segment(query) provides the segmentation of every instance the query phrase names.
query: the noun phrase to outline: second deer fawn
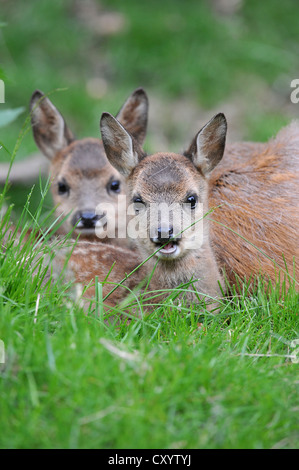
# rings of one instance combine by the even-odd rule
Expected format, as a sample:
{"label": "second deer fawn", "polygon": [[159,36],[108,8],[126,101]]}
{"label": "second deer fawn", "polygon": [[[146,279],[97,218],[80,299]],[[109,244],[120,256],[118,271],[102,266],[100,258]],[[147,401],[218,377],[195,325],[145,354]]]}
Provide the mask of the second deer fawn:
{"label": "second deer fawn", "polygon": [[[121,238],[117,237],[123,215],[127,209],[123,201],[121,211],[118,210],[122,200],[121,196],[125,196],[124,179],[110,164],[106,157],[102,142],[98,139],[88,138],[76,140],[59,111],[43,93],[37,90],[33,93],[30,104],[33,135],[37,145],[42,152],[50,161],[50,175],[52,179],[51,189],[56,210],[54,214],[58,217],[72,213],[64,222],[59,230],[61,234],[67,233],[75,227],[74,236],[80,235],[87,240],[106,241],[121,244],[126,244],[126,237]],[[127,128],[140,144],[143,143],[146,133],[148,110],[148,99],[143,89],[139,88],[133,92],[124,104],[117,116],[118,120]],[[115,232],[116,237],[107,237],[104,228],[112,221],[116,223]],[[104,210],[105,205],[113,210]]]}

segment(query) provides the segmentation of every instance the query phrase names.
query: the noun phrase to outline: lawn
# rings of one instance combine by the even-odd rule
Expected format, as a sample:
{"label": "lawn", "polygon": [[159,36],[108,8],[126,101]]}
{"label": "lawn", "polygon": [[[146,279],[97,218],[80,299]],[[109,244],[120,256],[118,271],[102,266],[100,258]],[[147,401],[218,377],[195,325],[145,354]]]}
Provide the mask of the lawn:
{"label": "lawn", "polygon": [[[109,324],[91,309],[86,313],[74,300],[66,284],[44,282],[44,268],[35,254],[40,251],[49,257],[47,240],[37,248],[32,233],[30,240],[13,243],[14,236],[0,252],[0,338],[4,343],[5,361],[0,367],[1,448],[215,449],[234,448],[285,449],[298,448],[299,436],[298,421],[299,297],[294,285],[282,295],[276,285],[265,292],[261,282],[250,296],[246,290],[223,301],[219,314],[213,315],[199,306],[176,308],[171,298],[150,315]],[[37,150],[26,121],[31,93],[37,88],[52,93],[51,98],[78,137],[99,136],[99,117],[104,110],[114,113],[137,86],[144,86],[150,98],[150,119],[146,148],[153,150],[180,150],[197,132],[202,121],[218,111],[225,111],[229,125],[229,139],[266,140],[298,114],[298,106],[290,102],[290,81],[298,76],[298,7],[294,1],[265,3],[256,1],[224,2],[173,1],[121,2],[116,0],[96,2],[32,0],[25,2],[2,2],[0,16],[1,77],[5,83],[5,104],[0,104],[0,120],[2,111],[25,107],[21,115],[0,129],[0,161],[9,161],[11,153],[19,161]],[[21,228],[28,224],[47,233],[52,207],[45,180],[36,181],[34,190],[27,187],[4,188],[0,203],[15,204],[1,219],[1,237],[5,238],[9,219],[18,220]]]}

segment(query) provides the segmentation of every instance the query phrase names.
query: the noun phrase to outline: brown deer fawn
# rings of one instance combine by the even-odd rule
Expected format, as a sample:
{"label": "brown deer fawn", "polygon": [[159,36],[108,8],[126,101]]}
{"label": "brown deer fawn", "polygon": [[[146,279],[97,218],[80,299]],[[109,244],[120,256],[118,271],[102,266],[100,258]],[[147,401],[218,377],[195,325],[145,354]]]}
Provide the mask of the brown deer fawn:
{"label": "brown deer fawn", "polygon": [[[266,280],[277,281],[280,269],[288,271],[287,285],[299,276],[298,258],[299,254],[298,232],[299,226],[299,125],[296,121],[280,131],[276,137],[265,144],[241,143],[229,146],[223,158],[227,127],[224,115],[220,113],[210,120],[198,133],[184,154],[164,153],[146,155],[137,141],[119,122],[108,113],[103,113],[101,120],[101,131],[106,154],[110,162],[124,177],[127,183],[129,198],[135,209],[138,223],[143,227],[135,240],[142,259],[155,254],[142,268],[142,272],[135,272],[132,285],[137,285],[145,275],[155,268],[149,286],[151,290],[172,288],[193,279],[192,287],[186,299],[193,302],[197,298],[194,288],[203,296],[214,299],[220,296],[223,283],[221,271],[225,272],[230,284],[262,274]],[[86,285],[96,275],[103,281],[117,255],[85,245],[79,256],[80,246],[76,247],[70,261],[77,280]],[[130,258],[130,251],[119,259],[118,271],[111,271],[109,281],[118,282],[133,267],[137,266],[140,258],[135,255]],[[202,222],[192,232],[180,223],[188,212],[193,215],[192,220]],[[115,290],[109,304],[114,305],[127,294],[123,290],[117,297]],[[82,263],[89,266],[88,257],[93,257],[93,267],[86,272]],[[164,210],[157,214],[157,207],[164,203]],[[208,215],[209,208],[214,208],[212,215]]]}
{"label": "brown deer fawn", "polygon": [[[52,180],[51,189],[56,210],[56,217],[69,215],[57,232],[64,235],[74,228],[73,234],[75,238],[79,233],[81,238],[89,240],[126,244],[126,236],[118,237],[126,207],[124,199],[120,197],[125,195],[124,179],[115,168],[111,166],[106,157],[102,142],[98,139],[92,138],[85,138],[77,141],[66,124],[64,118],[48,98],[40,91],[36,90],[33,94],[30,103],[32,128],[35,141],[40,150],[50,161],[50,173]],[[147,96],[143,89],[139,88],[129,97],[117,115],[118,120],[123,124],[140,144],[145,140],[148,114],[148,101]],[[112,222],[112,218],[115,223],[115,236],[108,237],[105,229],[106,225]],[[118,207],[122,208],[118,214]]]}
{"label": "brown deer fawn", "polygon": [[[188,229],[189,221],[201,220],[208,209],[207,192],[208,188],[207,175],[223,156],[226,133],[226,121],[223,115],[219,114],[204,127],[198,135],[198,149],[190,159],[184,156],[169,153],[146,156],[140,145],[118,121],[106,113],[101,118],[101,131],[106,154],[111,163],[123,176],[127,180],[129,201],[133,206],[137,217],[133,221],[138,229],[134,231],[128,224],[128,235],[137,234],[135,241],[140,255],[134,254],[134,259],[129,252],[119,260],[115,248],[113,253],[103,248],[80,243],[75,248],[69,262],[69,268],[73,269],[77,281],[87,285],[96,275],[103,281],[114,259],[119,272],[112,270],[108,280],[115,282],[120,281],[131,268],[137,266],[141,260],[155,253],[140,270],[134,273],[134,281],[128,280],[128,287],[135,286],[148,274],[152,273],[148,288],[149,291],[160,290],[165,291],[187,283],[192,279],[192,285],[184,291],[185,300],[189,303],[205,296],[208,303],[211,299],[211,307],[215,305],[215,299],[221,295],[220,287],[223,283],[210,243],[208,222],[201,224],[194,224],[195,230]],[[126,290],[121,290],[116,298],[116,290],[109,299],[111,306],[125,296]]]}

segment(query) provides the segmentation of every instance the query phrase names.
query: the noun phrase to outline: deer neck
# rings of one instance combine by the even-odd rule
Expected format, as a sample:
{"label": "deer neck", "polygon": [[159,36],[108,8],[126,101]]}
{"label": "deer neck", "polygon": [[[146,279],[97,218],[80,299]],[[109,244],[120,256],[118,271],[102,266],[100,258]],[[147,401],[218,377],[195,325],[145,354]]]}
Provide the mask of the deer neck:
{"label": "deer neck", "polygon": [[[149,286],[151,290],[172,289],[177,287],[182,284],[187,284],[190,280],[189,290],[196,290],[200,293],[213,297],[221,295],[221,290],[219,284],[223,287],[223,280],[218,268],[214,255],[209,243],[205,243],[200,249],[188,250],[187,254],[181,258],[170,260],[164,260],[153,257],[148,262],[149,271],[153,272]],[[189,296],[190,300],[195,300],[195,296]]]}

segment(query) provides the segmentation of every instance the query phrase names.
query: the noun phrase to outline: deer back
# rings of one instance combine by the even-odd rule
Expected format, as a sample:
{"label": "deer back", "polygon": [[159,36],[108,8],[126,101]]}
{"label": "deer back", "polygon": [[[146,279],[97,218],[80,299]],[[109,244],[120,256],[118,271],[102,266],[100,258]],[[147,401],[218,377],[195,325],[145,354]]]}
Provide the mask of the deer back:
{"label": "deer back", "polygon": [[299,226],[299,123],[294,121],[266,144],[238,143],[228,146],[221,162],[212,173],[209,183],[209,197],[210,207],[216,207],[210,218],[215,221],[211,223],[211,241],[219,265],[224,269],[229,283],[234,284],[237,278],[248,280],[254,276],[261,274],[275,283],[280,267],[299,280],[299,268],[298,264],[299,250],[298,236]]}

